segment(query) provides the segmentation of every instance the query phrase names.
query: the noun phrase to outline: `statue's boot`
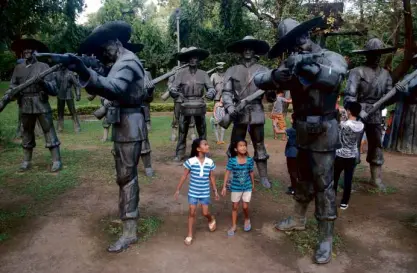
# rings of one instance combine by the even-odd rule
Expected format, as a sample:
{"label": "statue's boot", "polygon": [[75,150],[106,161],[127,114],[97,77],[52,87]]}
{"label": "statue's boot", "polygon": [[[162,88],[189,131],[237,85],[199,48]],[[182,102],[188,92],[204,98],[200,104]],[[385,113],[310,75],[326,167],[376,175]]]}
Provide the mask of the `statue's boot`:
{"label": "statue's boot", "polygon": [[103,135],[102,139],[101,140],[102,142],[106,142],[108,139],[109,132],[109,128],[104,128]]}
{"label": "statue's boot", "polygon": [[23,149],[24,157],[22,164],[21,162],[20,170],[23,171],[29,170],[31,168],[31,164],[33,149],[25,149],[25,148]]}
{"label": "statue's boot", "polygon": [[183,160],[183,156],[179,155],[178,155],[174,157],[173,161],[177,163],[184,161]]}
{"label": "statue's boot", "polygon": [[121,237],[113,244],[108,247],[108,252],[117,253],[118,253],[128,248],[130,245],[138,242],[137,233],[137,221],[135,220],[129,219],[131,220],[124,220],[123,223],[123,233]]}
{"label": "statue's boot", "polygon": [[325,264],[331,261],[332,255],[333,232],[334,228],[334,221],[318,221],[318,243],[314,257],[315,263],[320,264]]}
{"label": "statue's boot", "polygon": [[51,148],[50,149],[50,150],[52,158],[52,163],[51,172],[56,172],[62,169],[62,164],[61,159],[59,146]]}
{"label": "statue's boot", "polygon": [[176,128],[172,128],[171,136],[170,140],[173,142],[175,142],[177,138],[176,131],[178,130]]}
{"label": "statue's boot", "polygon": [[58,132],[62,133],[64,128],[64,119],[60,118],[59,120],[58,118],[57,127]]}
{"label": "statue's boot", "polygon": [[151,159],[151,154],[150,152],[142,155],[141,154],[142,159],[145,169],[145,173],[147,177],[153,177],[154,173],[152,168]]}
{"label": "statue's boot", "polygon": [[220,127],[220,140],[221,144],[224,144],[225,143],[224,140],[225,129]]}
{"label": "statue's boot", "polygon": [[266,188],[268,189],[271,188],[271,185],[268,178],[267,169],[267,161],[265,160],[261,161],[258,161],[256,162],[259,175],[261,180],[261,184]]}
{"label": "statue's boot", "polygon": [[77,115],[74,115],[73,119],[74,129],[75,133],[79,133],[81,130],[80,123]]}
{"label": "statue's boot", "polygon": [[294,216],[290,216],[287,218],[283,220],[276,225],[275,224],[275,228],[281,231],[305,230],[306,226],[306,212],[308,207],[308,203],[295,202],[294,212]]}
{"label": "statue's boot", "polygon": [[377,186],[380,191],[385,192],[386,190],[386,186],[383,184],[381,176],[382,172],[382,166],[372,165],[370,165],[371,177],[370,183],[374,185],[375,186]]}

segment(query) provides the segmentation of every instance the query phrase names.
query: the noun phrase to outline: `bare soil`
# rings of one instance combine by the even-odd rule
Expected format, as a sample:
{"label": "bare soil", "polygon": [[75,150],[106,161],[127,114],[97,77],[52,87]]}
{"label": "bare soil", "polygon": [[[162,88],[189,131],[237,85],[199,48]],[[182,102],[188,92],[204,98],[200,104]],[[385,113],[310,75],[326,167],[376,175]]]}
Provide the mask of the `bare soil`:
{"label": "bare soil", "polygon": [[[132,247],[120,254],[110,254],[105,251],[111,239],[102,226],[104,219],[117,219],[118,188],[114,182],[98,177],[85,177],[81,185],[63,195],[51,205],[45,213],[32,217],[17,231],[18,235],[0,245],[0,272],[57,272],[61,273],[78,272],[215,272],[350,273],[366,272],[373,273],[394,273],[417,272],[417,230],[410,225],[410,217],[417,213],[417,181],[415,177],[417,169],[417,158],[385,152],[384,181],[397,191],[387,195],[369,192],[365,186],[353,193],[349,210],[340,211],[335,227],[343,241],[343,246],[339,248],[330,264],[319,266],[313,264],[310,255],[303,256],[285,233],[275,231],[273,227],[274,222],[292,213],[293,200],[282,192],[289,182],[283,151],[285,143],[278,140],[266,140],[270,156],[269,171],[272,180],[279,181],[279,195],[263,190],[254,193],[251,205],[253,230],[245,234],[241,226],[234,237],[228,239],[226,232],[230,223],[230,196],[213,202],[211,210],[218,218],[218,230],[210,234],[205,220],[200,216],[196,226],[195,242],[189,248],[182,243],[186,232],[188,210],[186,196],[187,188],[183,189],[179,201],[173,201],[174,190],[182,173],[182,167],[166,161],[171,152],[163,151],[153,151],[156,176],[151,182],[141,183],[140,208],[142,216],[157,216],[164,221],[157,233],[148,240]],[[224,147],[212,147],[213,155],[216,159],[218,180],[220,180],[226,163]],[[17,198],[11,201],[6,192],[0,191],[2,198],[0,205],[10,206],[23,200]],[[367,181],[369,169],[363,162],[364,169],[356,174],[360,181]],[[314,202],[310,207],[309,217],[313,217]],[[84,148],[94,153],[94,147],[89,146]],[[114,168],[110,158],[108,168]],[[140,167],[141,175],[144,168]]]}

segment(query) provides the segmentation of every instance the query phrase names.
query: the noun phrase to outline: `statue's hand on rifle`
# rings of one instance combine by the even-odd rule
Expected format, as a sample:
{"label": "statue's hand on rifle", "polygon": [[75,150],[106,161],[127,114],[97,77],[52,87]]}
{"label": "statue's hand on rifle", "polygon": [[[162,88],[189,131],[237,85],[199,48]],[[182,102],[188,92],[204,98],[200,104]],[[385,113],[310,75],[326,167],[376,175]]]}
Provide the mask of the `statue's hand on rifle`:
{"label": "statue's hand on rifle", "polygon": [[361,120],[366,121],[368,117],[368,113],[363,110],[361,110],[361,112],[359,114],[360,119],[363,119]]}
{"label": "statue's hand on rifle", "polygon": [[89,101],[95,100],[93,99],[97,96],[95,95],[88,95],[87,98],[88,102]]}
{"label": "statue's hand on rifle", "polygon": [[106,99],[105,99],[103,103],[103,104],[105,107],[109,107],[112,106],[112,101],[110,101]]}
{"label": "statue's hand on rifle", "polygon": [[227,111],[231,119],[236,119],[238,115],[238,112],[234,106],[229,106],[229,109],[228,107]]}
{"label": "statue's hand on rifle", "polygon": [[287,68],[283,68],[285,69],[277,69],[272,72],[273,74],[273,79],[277,82],[286,82],[290,80],[291,78],[290,70]]}
{"label": "statue's hand on rifle", "polygon": [[68,58],[68,62],[67,65],[68,69],[72,71],[77,73],[82,81],[85,82],[87,82],[90,78],[90,73],[88,69],[81,59],[78,57],[72,54],[66,54]]}
{"label": "statue's hand on rifle", "polygon": [[405,93],[407,92],[407,86],[400,82],[398,82],[395,86],[395,87],[398,92]]}
{"label": "statue's hand on rifle", "polygon": [[205,97],[209,100],[214,100],[215,96],[216,96],[216,92],[214,88],[210,88],[207,92]]}

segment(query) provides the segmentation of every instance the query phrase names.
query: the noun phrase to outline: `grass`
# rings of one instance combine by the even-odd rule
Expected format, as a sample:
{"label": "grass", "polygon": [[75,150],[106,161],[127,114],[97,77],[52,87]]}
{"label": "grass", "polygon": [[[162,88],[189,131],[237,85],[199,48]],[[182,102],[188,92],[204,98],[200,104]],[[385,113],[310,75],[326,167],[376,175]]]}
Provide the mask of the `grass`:
{"label": "grass", "polygon": [[[296,247],[296,248],[302,255],[311,254],[313,253],[315,249],[318,242],[318,235],[317,220],[313,219],[308,219],[306,226],[306,230],[302,231],[295,231],[285,232],[289,237]],[[333,256],[343,245],[343,240],[337,232],[334,232],[333,241]]]}
{"label": "grass", "polygon": [[[163,220],[156,216],[146,216],[148,217],[139,218],[137,230],[140,242],[145,242],[156,233],[162,224]],[[110,218],[102,220],[104,226],[104,230],[108,233],[110,242],[111,241],[115,240],[122,235],[122,222],[118,220],[114,221],[113,222]]]}
{"label": "grass", "polygon": [[[22,159],[22,152],[19,140],[13,140],[16,131],[18,110],[16,102],[11,102],[0,115],[0,187],[6,195],[1,202],[7,205],[0,210],[0,242],[12,238],[27,219],[47,212],[50,208],[51,203],[67,191],[76,187],[81,183],[93,179],[98,179],[104,183],[115,183],[115,174],[113,158],[111,154],[112,142],[100,143],[103,131],[102,122],[94,119],[90,120],[81,120],[81,133],[74,134],[72,121],[68,119],[64,122],[64,132],[58,135],[61,142],[61,150],[63,165],[63,170],[54,174],[49,172],[51,162],[49,150],[44,148],[44,141],[43,136],[36,139],[38,146],[34,149],[33,166],[30,171],[22,173],[18,169]],[[170,161],[174,155],[176,143],[170,141],[172,117],[154,115],[152,119],[152,129],[149,135],[153,151],[158,151],[159,156],[153,159],[154,163],[161,161]],[[140,220],[139,232],[143,238],[147,238],[155,232],[161,223],[161,219],[154,217],[149,217]],[[213,127],[210,123],[211,113],[207,113],[207,133],[212,150],[226,150],[227,146],[219,146],[215,144]],[[83,89],[81,101],[76,105],[92,105],[100,103],[97,99],[91,103],[87,99],[87,94]],[[265,138],[273,138],[271,121],[267,119],[265,127]],[[8,87],[8,82],[0,82],[0,97]],[[152,179],[145,178],[142,173],[141,184],[146,185],[152,183]],[[227,160],[226,154],[213,158],[219,163]],[[50,106],[56,106],[56,97],[50,97]],[[225,135],[225,140],[230,139],[230,128]],[[161,85],[156,88],[162,93],[165,86]],[[160,102],[158,93],[155,97],[155,102]],[[116,228],[109,233],[118,233]],[[218,182],[222,186],[222,176]],[[141,162],[139,169],[144,169]],[[273,196],[279,193],[272,192]],[[190,152],[188,147],[187,154]]]}
{"label": "grass", "polygon": [[272,179],[274,180],[270,180],[271,185],[271,189],[267,189],[260,184],[261,183],[256,183],[255,186],[257,192],[264,192],[272,195],[273,199],[276,200],[277,200],[282,192],[282,184],[276,179]]}

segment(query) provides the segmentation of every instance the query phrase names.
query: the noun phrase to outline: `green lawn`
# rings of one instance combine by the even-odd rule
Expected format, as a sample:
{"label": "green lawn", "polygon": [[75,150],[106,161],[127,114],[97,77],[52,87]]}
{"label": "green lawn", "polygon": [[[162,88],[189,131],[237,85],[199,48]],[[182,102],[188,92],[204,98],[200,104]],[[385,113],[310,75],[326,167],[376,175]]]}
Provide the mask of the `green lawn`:
{"label": "green lawn", "polygon": [[[56,175],[49,172],[50,162],[50,155],[49,150],[44,148],[44,137],[38,137],[33,159],[34,167],[27,173],[18,172],[18,168],[22,159],[22,152],[19,140],[13,141],[16,129],[18,108],[16,102],[11,102],[0,115],[0,192],[7,198],[1,198],[6,205],[0,207],[0,242],[9,238],[14,235],[19,226],[23,225],[30,217],[41,214],[47,210],[52,201],[68,190],[77,186],[86,178],[98,177],[106,183],[113,183],[115,178],[114,169],[108,167],[114,165],[113,158],[110,153],[112,142],[100,143],[103,130],[101,121],[95,119],[81,120],[81,126],[82,130],[80,134],[73,133],[72,120],[65,119],[65,132],[58,135],[61,142],[61,147],[64,169]],[[153,151],[160,157],[153,159],[160,162],[171,159],[175,151],[175,144],[170,142],[172,116],[161,116],[153,115],[152,120],[152,129],[149,136]],[[214,134],[210,119],[211,114],[207,113],[207,134],[212,149],[225,149],[216,147]],[[265,130],[265,138],[273,138],[271,121],[267,119]],[[78,105],[98,104],[98,100],[92,102],[86,101],[86,93],[83,92],[81,101]],[[0,96],[8,87],[8,82],[0,82]],[[149,230],[156,223],[158,219],[143,219],[149,222]],[[225,137],[226,141],[230,138],[231,127],[226,133]],[[56,98],[51,97],[50,102],[52,106],[56,105]],[[25,200],[21,202],[13,202],[16,200]]]}

